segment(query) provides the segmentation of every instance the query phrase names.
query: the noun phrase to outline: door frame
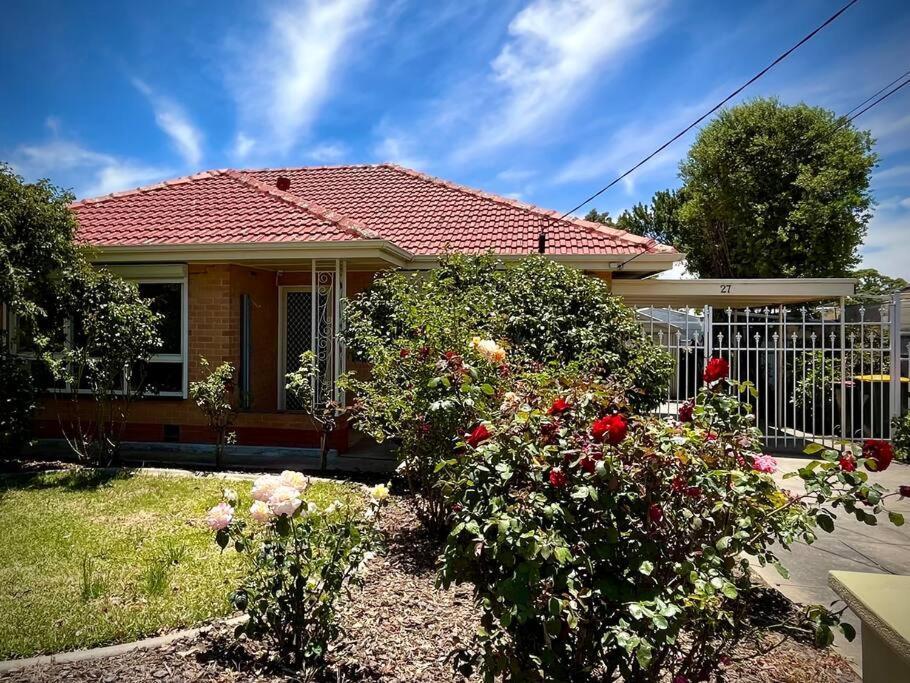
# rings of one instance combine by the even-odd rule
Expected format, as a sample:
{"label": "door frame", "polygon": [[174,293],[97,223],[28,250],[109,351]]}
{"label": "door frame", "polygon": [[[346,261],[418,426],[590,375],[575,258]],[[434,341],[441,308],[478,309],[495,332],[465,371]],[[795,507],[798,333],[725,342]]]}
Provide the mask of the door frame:
{"label": "door frame", "polygon": [[[287,356],[287,299],[289,293],[307,293],[312,297],[312,285],[279,285],[278,290],[278,320],[277,349],[278,356],[277,369],[277,406],[279,411],[302,412],[295,410],[288,411],[286,404],[286,390]],[[329,347],[331,347],[331,339],[333,335],[334,316],[334,304],[332,300],[332,289],[328,288],[324,295],[328,298],[327,307],[326,334],[329,339]],[[309,330],[311,349],[315,341],[312,324]]]}

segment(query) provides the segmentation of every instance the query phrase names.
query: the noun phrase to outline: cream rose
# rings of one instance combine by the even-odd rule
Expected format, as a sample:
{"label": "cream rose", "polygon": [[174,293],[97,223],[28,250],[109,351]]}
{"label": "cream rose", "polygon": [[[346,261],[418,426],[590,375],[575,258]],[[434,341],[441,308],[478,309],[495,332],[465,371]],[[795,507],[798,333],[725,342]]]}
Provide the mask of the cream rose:
{"label": "cream rose", "polygon": [[309,484],[309,479],[303,474],[297,471],[285,470],[280,474],[280,480],[282,484],[296,489],[301,493],[306,490]]}
{"label": "cream rose", "polygon": [[259,477],[254,481],[252,491],[252,496],[256,501],[268,502],[276,488],[282,485],[282,480],[278,477],[274,475],[264,475]]}
{"label": "cream rose", "polygon": [[273,491],[268,503],[269,507],[274,514],[280,516],[292,516],[302,503],[297,489],[289,486],[279,485]]}
{"label": "cream rose", "polygon": [[262,501],[257,500],[250,506],[250,515],[253,520],[258,523],[263,524],[267,523],[272,517],[272,512],[267,503]]}

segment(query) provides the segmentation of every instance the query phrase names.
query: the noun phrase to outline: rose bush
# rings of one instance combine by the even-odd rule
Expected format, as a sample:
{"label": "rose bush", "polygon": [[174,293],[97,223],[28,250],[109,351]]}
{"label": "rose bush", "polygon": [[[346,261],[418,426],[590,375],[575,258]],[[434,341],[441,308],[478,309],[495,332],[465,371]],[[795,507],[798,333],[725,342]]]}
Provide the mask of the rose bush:
{"label": "rose bush", "polygon": [[894,418],[891,423],[892,433],[892,441],[896,458],[903,462],[910,462],[910,412],[905,412],[902,416]]}
{"label": "rose bush", "polygon": [[357,500],[337,501],[323,510],[302,499],[310,481],[299,472],[286,471],[279,475],[267,475],[257,479],[252,486],[253,502],[247,515],[240,515],[235,508],[236,496],[228,496],[209,511],[206,520],[222,550],[230,546],[247,557],[249,571],[243,583],[232,593],[231,600],[237,609],[246,613],[249,619],[237,626],[236,633],[266,642],[283,664],[314,673],[322,665],[329,645],[338,634],[339,628],[336,617],[337,600],[342,591],[361,582],[362,568],[378,542],[373,522],[389,491],[385,486],[374,487],[365,511]]}
{"label": "rose bush", "polygon": [[457,453],[457,441],[509,402],[509,387],[556,367],[577,368],[624,386],[630,404],[640,408],[654,407],[669,375],[670,358],[642,335],[634,313],[609,294],[607,283],[543,258],[529,258],[507,267],[489,257],[451,256],[429,273],[392,273],[381,275],[370,289],[349,303],[347,342],[357,357],[373,365],[368,379],[349,375],[340,382],[355,395],[353,425],[380,441],[395,440],[402,472],[419,498],[424,518],[431,526],[444,527],[448,513],[437,485],[436,467]]}
{"label": "rose bush", "polygon": [[[471,583],[483,616],[476,649],[462,652],[458,662],[464,670],[479,667],[487,680],[608,680],[619,674],[626,680],[655,681],[669,675],[680,680],[701,680],[714,670],[730,645],[747,634],[744,618],[752,590],[748,557],[785,572],[777,553],[797,541],[812,543],[820,531],[831,531],[839,509],[874,524],[889,495],[862,469],[843,468],[832,450],[799,471],[807,493],[798,497],[782,489],[771,476],[777,462],[761,450],[761,436],[747,407],[725,389],[749,390],[749,386],[726,382],[722,367],[690,405],[689,421],[667,421],[634,413],[621,386],[581,373],[560,373],[541,383],[524,382],[512,386],[514,409],[487,418],[488,437],[474,445],[465,438],[460,456],[447,461],[439,472],[455,515],[444,553],[441,583]],[[838,619],[822,607],[812,608],[820,641],[827,642]],[[869,448],[850,457],[863,466],[873,463]],[[895,513],[889,513],[895,524],[904,521]]]}

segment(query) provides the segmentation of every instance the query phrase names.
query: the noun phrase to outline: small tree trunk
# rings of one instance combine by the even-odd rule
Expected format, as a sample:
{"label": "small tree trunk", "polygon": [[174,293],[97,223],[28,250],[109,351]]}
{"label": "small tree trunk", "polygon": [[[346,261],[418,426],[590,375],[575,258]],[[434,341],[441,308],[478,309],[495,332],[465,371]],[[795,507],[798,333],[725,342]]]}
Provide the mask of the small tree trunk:
{"label": "small tree trunk", "polygon": [[323,428],[320,433],[320,471],[324,473],[327,469],[328,438],[328,432]]}

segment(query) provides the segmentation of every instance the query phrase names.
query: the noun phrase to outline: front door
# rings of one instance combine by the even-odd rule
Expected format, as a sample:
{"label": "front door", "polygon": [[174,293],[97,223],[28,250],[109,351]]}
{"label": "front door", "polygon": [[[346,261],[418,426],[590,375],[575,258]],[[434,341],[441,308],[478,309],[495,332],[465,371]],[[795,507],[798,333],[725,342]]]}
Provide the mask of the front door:
{"label": "front door", "polygon": [[319,372],[319,380],[316,388],[318,396],[322,396],[323,383],[331,380],[331,352],[332,308],[330,304],[331,287],[320,287],[315,298],[310,287],[281,287],[279,331],[279,408],[290,410],[300,410],[304,408],[296,397],[286,391],[286,374],[300,368],[300,355],[311,350],[315,351]]}

